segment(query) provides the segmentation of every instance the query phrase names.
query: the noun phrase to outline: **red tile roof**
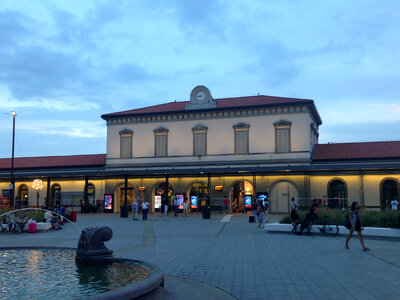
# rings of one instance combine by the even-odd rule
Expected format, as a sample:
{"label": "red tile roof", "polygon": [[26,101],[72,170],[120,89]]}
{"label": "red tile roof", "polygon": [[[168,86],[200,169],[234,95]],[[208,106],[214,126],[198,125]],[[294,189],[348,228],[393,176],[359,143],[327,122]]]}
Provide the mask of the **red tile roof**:
{"label": "red tile roof", "polygon": [[[73,167],[96,166],[101,166],[106,164],[106,154],[97,154],[93,155],[83,155],[61,156],[34,157],[14,158],[14,168],[38,168],[61,167]],[[11,169],[11,158],[2,158],[0,161],[0,169]]]}
{"label": "red tile roof", "polygon": [[[240,97],[232,98],[227,98],[215,99],[216,103],[216,109],[233,108],[238,108],[256,106],[269,106],[287,104],[314,104],[313,100],[305,99],[288,98],[280,97],[268,96],[261,95],[257,96]],[[136,109],[119,112],[111,113],[102,115],[103,120],[104,119],[115,116],[122,116],[133,115],[148,114],[163,113],[180,112],[185,111],[185,107],[190,101],[181,101],[179,102],[173,102],[157,105]]]}
{"label": "red tile roof", "polygon": [[389,159],[400,158],[400,141],[388,141],[386,142],[370,142],[348,143],[320,144],[316,145],[313,155],[312,160],[315,161],[349,160],[370,159]]}

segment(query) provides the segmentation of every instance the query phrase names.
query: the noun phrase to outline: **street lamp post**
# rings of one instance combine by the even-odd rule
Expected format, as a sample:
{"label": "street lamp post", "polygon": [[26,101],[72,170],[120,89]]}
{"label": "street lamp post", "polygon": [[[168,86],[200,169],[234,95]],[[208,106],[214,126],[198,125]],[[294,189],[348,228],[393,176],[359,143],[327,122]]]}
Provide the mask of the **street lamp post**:
{"label": "street lamp post", "polygon": [[10,200],[10,208],[11,210],[14,206],[14,201],[15,187],[14,168],[14,153],[15,135],[15,118],[17,115],[18,114],[14,111],[11,112],[11,113],[13,117],[13,127],[12,146],[12,150],[11,169],[11,182],[10,187],[11,191]]}
{"label": "street lamp post", "polygon": [[36,190],[37,194],[37,207],[39,207],[39,197],[40,191],[43,187],[43,181],[40,179],[36,179],[34,180],[33,180],[32,184],[32,188]]}

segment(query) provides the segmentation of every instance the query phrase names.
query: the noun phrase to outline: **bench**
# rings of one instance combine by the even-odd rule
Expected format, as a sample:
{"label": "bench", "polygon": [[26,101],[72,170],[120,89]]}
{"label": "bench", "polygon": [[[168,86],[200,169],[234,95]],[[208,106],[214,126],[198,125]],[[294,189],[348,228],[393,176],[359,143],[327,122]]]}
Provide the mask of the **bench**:
{"label": "bench", "polygon": [[[37,224],[36,222],[36,230],[39,231],[46,231],[52,228],[51,224],[49,223],[42,222],[38,222]],[[6,227],[9,225],[5,224],[1,224],[4,230],[5,230],[9,229]],[[24,231],[28,231],[28,223],[26,223],[24,227]]]}
{"label": "bench", "polygon": [[[46,231],[52,228],[52,227],[51,223],[43,222],[39,222],[37,223],[36,224],[36,230],[39,231]],[[24,231],[27,231],[28,229],[28,223],[26,223],[24,227]]]}
{"label": "bench", "polygon": [[[364,229],[362,232],[363,236],[377,237],[381,237],[400,238],[400,229],[385,228],[369,227],[364,227]],[[292,224],[267,223],[264,226],[264,230],[271,232],[291,232],[292,228],[293,228]],[[347,235],[350,231],[343,226],[339,226],[339,234],[343,235]],[[311,233],[319,233],[317,226],[312,226]]]}

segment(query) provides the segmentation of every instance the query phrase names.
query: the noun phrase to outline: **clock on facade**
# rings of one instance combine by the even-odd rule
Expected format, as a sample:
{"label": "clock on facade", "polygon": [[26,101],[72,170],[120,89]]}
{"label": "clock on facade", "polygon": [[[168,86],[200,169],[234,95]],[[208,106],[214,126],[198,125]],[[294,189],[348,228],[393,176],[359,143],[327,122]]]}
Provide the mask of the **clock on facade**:
{"label": "clock on facade", "polygon": [[195,95],[196,102],[199,103],[204,103],[206,99],[206,94],[204,90],[198,90]]}

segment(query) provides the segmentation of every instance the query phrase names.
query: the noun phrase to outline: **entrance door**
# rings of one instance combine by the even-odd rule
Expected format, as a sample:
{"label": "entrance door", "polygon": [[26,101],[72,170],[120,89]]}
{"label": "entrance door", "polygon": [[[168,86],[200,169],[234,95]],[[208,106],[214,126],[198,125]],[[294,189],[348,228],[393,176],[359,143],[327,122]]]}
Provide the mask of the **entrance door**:
{"label": "entrance door", "polygon": [[[122,184],[117,187],[116,192],[115,203],[114,210],[115,214],[120,212],[120,207],[121,205],[125,205],[125,184]],[[132,184],[128,183],[127,194],[127,205],[130,209],[131,207],[133,202],[135,198],[135,192],[134,188]]]}
{"label": "entrance door", "polygon": [[271,192],[270,202],[271,212],[290,212],[290,199],[293,197],[297,199],[298,197],[298,192],[296,186],[292,183],[288,181],[280,181],[273,186]]}
{"label": "entrance door", "polygon": [[200,182],[196,182],[191,186],[189,192],[190,208],[192,212],[199,211],[200,211],[202,201],[206,200],[207,201],[209,197],[208,192],[208,186],[206,183]]}
{"label": "entrance door", "polygon": [[237,202],[237,207],[239,212],[243,212],[245,211],[244,202],[245,196],[253,196],[253,186],[250,182],[243,180],[244,181],[239,181],[234,184],[231,191],[231,211],[234,212],[236,211],[236,204]]}

